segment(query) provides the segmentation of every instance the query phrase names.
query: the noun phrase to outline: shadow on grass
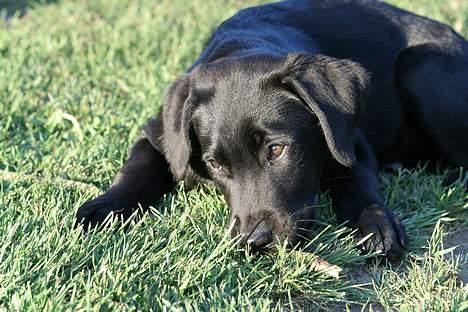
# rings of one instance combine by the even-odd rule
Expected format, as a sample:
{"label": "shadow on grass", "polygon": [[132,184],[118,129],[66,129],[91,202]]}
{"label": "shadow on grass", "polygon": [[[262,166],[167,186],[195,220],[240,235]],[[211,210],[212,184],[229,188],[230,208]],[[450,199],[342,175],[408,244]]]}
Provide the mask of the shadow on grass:
{"label": "shadow on grass", "polygon": [[17,15],[21,17],[25,15],[27,10],[32,7],[39,5],[45,5],[58,2],[60,0],[0,0],[0,11],[7,19],[13,16]]}

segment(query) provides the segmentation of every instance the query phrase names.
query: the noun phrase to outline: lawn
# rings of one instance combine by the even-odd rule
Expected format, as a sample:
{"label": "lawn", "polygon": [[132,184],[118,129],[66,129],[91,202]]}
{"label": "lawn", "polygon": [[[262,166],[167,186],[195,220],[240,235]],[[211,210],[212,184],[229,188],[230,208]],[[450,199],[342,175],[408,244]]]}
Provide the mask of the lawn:
{"label": "lawn", "polygon": [[[73,228],[74,214],[79,206],[105,189],[124,160],[131,144],[140,134],[141,125],[159,109],[164,92],[168,85],[195,60],[211,30],[238,9],[260,2],[252,0],[136,0],[30,1],[0,0],[3,15],[0,19],[0,310],[16,311],[109,310],[272,310],[293,309],[353,310],[442,311],[468,310],[467,262],[468,220],[468,194],[463,186],[464,177],[449,187],[442,186],[443,170],[436,175],[422,168],[391,175],[381,174],[382,192],[387,203],[402,217],[411,240],[408,253],[403,261],[387,262],[360,255],[350,230],[334,221],[327,194],[321,194],[319,219],[306,253],[282,248],[275,254],[250,255],[232,243],[225,233],[228,209],[221,195],[214,189],[201,186],[189,193],[180,186],[148,214],[137,220],[126,230],[115,222],[108,230],[86,234]],[[468,32],[468,2],[463,0],[395,0],[390,2],[447,23],[466,36]],[[338,280],[312,268],[319,257],[343,269]]]}

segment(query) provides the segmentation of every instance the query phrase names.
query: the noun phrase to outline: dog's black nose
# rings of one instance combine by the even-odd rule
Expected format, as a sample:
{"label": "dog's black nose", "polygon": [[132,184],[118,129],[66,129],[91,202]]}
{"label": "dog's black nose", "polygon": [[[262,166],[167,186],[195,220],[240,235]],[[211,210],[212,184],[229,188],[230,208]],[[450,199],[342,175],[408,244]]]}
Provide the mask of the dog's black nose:
{"label": "dog's black nose", "polygon": [[273,241],[273,237],[271,229],[270,231],[254,231],[249,237],[246,242],[248,246],[249,246],[255,249],[260,249],[265,247]]}

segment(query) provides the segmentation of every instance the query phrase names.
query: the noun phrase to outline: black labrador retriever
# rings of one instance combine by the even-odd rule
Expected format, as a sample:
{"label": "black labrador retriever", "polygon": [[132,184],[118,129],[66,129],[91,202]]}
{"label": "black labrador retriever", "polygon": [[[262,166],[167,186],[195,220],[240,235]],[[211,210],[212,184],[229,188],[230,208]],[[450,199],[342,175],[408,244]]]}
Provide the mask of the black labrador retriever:
{"label": "black labrador retriever", "polygon": [[194,65],[169,88],[162,111],[146,125],[143,136],[133,146],[129,158],[108,190],[101,196],[84,204],[77,213],[77,221],[87,226],[99,224],[112,212],[127,218],[138,205],[148,207],[182,180],[189,189],[195,183],[211,181],[224,194],[231,211],[232,233],[254,249],[268,248],[285,239],[292,243],[298,242],[310,225],[319,189],[329,190],[339,222],[347,221],[362,235],[374,234],[366,243],[367,250],[381,250],[388,258],[400,255],[408,241],[404,227],[392,211],[386,206],[378,192],[378,170],[388,164],[399,163],[409,167],[420,161],[442,161],[452,166],[468,167],[468,42],[447,26],[375,0],[291,0],[245,9],[221,24],[209,39],[203,52]]}

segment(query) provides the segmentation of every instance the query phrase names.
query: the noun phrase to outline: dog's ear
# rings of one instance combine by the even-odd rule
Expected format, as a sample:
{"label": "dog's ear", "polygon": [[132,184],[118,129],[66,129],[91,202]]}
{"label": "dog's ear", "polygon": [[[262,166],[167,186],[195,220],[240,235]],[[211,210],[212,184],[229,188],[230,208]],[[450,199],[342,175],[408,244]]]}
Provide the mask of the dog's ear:
{"label": "dog's ear", "polygon": [[165,100],[160,117],[162,124],[162,133],[161,142],[163,153],[170,165],[170,169],[176,181],[183,181],[186,177],[188,168],[195,139],[191,133],[191,118],[193,110],[196,104],[196,100],[191,91],[191,83],[190,74],[185,74],[174,82],[167,91]]}
{"label": "dog's ear", "polygon": [[288,56],[281,70],[281,84],[294,93],[308,106],[317,117],[322,128],[328,146],[333,157],[344,166],[351,167],[355,163],[354,140],[354,129],[367,99],[369,80],[369,75],[365,69],[357,63],[349,60],[337,59],[321,55],[311,56],[304,54],[294,54]]}

